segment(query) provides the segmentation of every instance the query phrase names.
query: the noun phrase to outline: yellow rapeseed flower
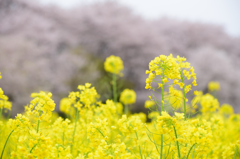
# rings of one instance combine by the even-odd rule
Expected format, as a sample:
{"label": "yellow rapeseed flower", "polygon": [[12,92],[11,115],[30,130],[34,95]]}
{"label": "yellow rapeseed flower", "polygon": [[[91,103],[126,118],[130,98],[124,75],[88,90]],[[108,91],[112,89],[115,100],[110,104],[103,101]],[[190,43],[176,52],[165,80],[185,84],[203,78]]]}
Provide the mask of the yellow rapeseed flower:
{"label": "yellow rapeseed flower", "polygon": [[[145,89],[149,89],[153,88],[151,84],[155,81],[153,80],[156,79],[160,76],[161,76],[162,82],[164,84],[168,82],[170,81],[168,80],[173,80],[173,84],[175,85],[179,85],[182,90],[185,82],[180,82],[179,80],[183,81],[184,79],[191,80],[192,77],[192,84],[193,86],[197,86],[196,77],[196,73],[194,72],[194,68],[190,66],[190,63],[186,62],[186,58],[178,56],[175,58],[171,53],[169,56],[161,55],[153,60],[149,63],[149,70],[146,70],[146,74],[148,74],[148,78],[146,80],[146,85]],[[187,91],[184,93],[187,93],[190,89],[191,91],[190,86]]]}
{"label": "yellow rapeseed flower", "polygon": [[[0,88],[0,110],[4,108],[9,109],[7,110],[11,110],[12,104],[9,100],[8,102],[8,98],[5,94],[4,96],[4,90],[3,92],[2,88]],[[2,78],[1,73],[0,71],[0,80]]]}
{"label": "yellow rapeseed flower", "polygon": [[25,108],[25,110],[27,114],[29,117],[33,117],[38,120],[43,120],[49,122],[52,115],[52,111],[54,111],[55,107],[55,103],[52,99],[52,93],[48,92],[49,93],[41,91],[38,93],[33,93],[32,92],[31,97],[35,99],[31,100],[30,105],[27,105]]}
{"label": "yellow rapeseed flower", "polygon": [[60,105],[60,111],[66,114],[69,114],[72,107],[71,106],[71,100],[70,102],[69,98],[63,98],[62,100],[61,98]]}
{"label": "yellow rapeseed flower", "polygon": [[4,90],[3,92],[2,88],[0,88],[0,109],[7,108],[5,109],[11,110],[12,104],[9,100],[8,102],[8,98],[5,94],[4,96]]}
{"label": "yellow rapeseed flower", "polygon": [[200,100],[200,103],[202,107],[202,113],[211,112],[215,112],[219,107],[219,103],[217,99],[213,96],[210,94],[206,94],[202,96]]}
{"label": "yellow rapeseed flower", "polygon": [[134,90],[126,89],[121,93],[120,97],[120,101],[125,104],[131,104],[135,103],[136,99],[136,94]]}
{"label": "yellow rapeseed flower", "polygon": [[175,112],[175,117],[176,115],[177,119],[183,119],[184,117],[184,113],[181,113]]}
{"label": "yellow rapeseed flower", "polygon": [[209,81],[208,88],[208,89],[210,92],[215,91],[219,91],[220,90],[220,86],[219,82],[217,82],[211,81],[210,83]]}
{"label": "yellow rapeseed flower", "polygon": [[155,105],[156,105],[154,101],[148,100],[145,101],[145,106],[144,104],[145,108],[150,108],[154,106]]}
{"label": "yellow rapeseed flower", "polygon": [[108,57],[107,57],[104,63],[104,69],[108,72],[116,74],[120,74],[123,69],[124,69],[123,62],[120,57],[112,55]]}
{"label": "yellow rapeseed flower", "polygon": [[171,87],[169,87],[173,89],[174,90],[171,90],[169,98],[169,102],[173,108],[178,109],[176,108],[180,108],[183,104],[183,95],[182,91],[178,90],[176,90]]}
{"label": "yellow rapeseed flower", "polygon": [[227,104],[222,104],[219,111],[220,111],[221,114],[230,115],[234,113],[234,111],[231,105]]}

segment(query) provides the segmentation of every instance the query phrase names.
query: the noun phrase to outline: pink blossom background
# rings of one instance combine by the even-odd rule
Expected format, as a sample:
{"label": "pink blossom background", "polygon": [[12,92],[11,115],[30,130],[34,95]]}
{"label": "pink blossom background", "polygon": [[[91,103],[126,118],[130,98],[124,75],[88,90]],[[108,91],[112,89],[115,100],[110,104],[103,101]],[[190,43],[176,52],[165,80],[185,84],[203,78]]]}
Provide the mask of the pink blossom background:
{"label": "pink blossom background", "polygon": [[221,85],[221,91],[217,95],[221,104],[228,103],[234,106],[236,112],[240,112],[240,79],[240,38],[231,36],[224,31],[222,27],[217,25],[183,21],[169,18],[161,18],[153,20],[146,19],[132,12],[131,9],[114,1],[94,3],[93,4],[76,6],[74,9],[65,10],[55,6],[43,6],[36,2],[24,0],[0,0],[0,71],[3,77],[0,81],[0,85],[13,103],[13,115],[24,110],[23,106],[29,103],[30,99],[30,94],[42,90],[47,91],[51,91],[58,107],[59,100],[68,95],[69,91],[76,89],[76,85],[88,82],[99,85],[99,80],[104,74],[101,64],[106,57],[113,54],[119,56],[123,59],[125,67],[124,72],[124,79],[132,83],[131,87],[137,92],[137,102],[132,111],[137,111],[144,110],[143,106],[144,102],[148,97],[149,91],[144,89],[146,76],[145,71],[148,67],[148,63],[155,57],[161,54],[167,55],[171,53],[175,55],[185,56],[188,60],[195,68],[198,80],[198,85],[196,89],[207,90],[207,85],[209,81],[219,81]]}

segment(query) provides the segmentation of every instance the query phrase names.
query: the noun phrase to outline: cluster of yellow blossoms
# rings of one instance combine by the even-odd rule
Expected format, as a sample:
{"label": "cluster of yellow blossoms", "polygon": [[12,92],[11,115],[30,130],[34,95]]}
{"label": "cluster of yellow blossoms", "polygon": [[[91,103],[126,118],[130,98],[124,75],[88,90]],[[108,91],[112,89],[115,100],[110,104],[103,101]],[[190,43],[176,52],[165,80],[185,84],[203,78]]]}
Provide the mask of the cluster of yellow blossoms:
{"label": "cluster of yellow blossoms", "polygon": [[8,97],[6,95],[5,96],[3,91],[2,88],[0,88],[0,110],[2,110],[4,108],[10,110],[11,110],[12,104],[9,100],[8,102]]}
{"label": "cluster of yellow blossoms", "polygon": [[146,74],[150,74],[146,80],[146,89],[153,89],[152,83],[154,82],[158,83],[158,88],[160,88],[171,80],[175,80],[173,82],[174,85],[178,85],[182,90],[184,86],[185,86],[184,90],[185,88],[186,93],[191,90],[191,85],[185,85],[185,84],[184,80],[185,78],[189,80],[193,77],[192,85],[195,86],[197,85],[196,80],[196,75],[194,72],[194,68],[190,66],[190,63],[186,62],[186,58],[177,56],[177,58],[174,58],[171,53],[169,56],[161,55],[153,60],[149,63],[149,70],[146,71]]}
{"label": "cluster of yellow blossoms", "polygon": [[136,99],[136,94],[134,90],[127,89],[123,90],[123,91],[120,96],[120,101],[125,104],[131,104],[135,103]]}
{"label": "cluster of yellow blossoms", "polygon": [[30,105],[28,105],[25,107],[25,111],[28,116],[36,117],[34,118],[36,119],[43,120],[48,122],[52,115],[52,111],[55,110],[55,104],[53,100],[51,99],[52,95],[52,93],[47,93],[42,91],[39,93],[33,93],[32,92],[31,97],[34,98],[30,103]]}
{"label": "cluster of yellow blossoms", "polygon": [[[9,100],[8,102],[8,98],[5,94],[4,96],[4,90],[3,92],[2,88],[0,88],[0,120],[1,118],[3,108],[4,109],[5,107],[5,109],[10,111],[12,106],[12,104]],[[0,71],[0,80],[2,78],[1,73]]]}
{"label": "cluster of yellow blossoms", "polygon": [[108,57],[107,57],[106,61],[104,63],[104,67],[106,71],[112,73],[116,74],[120,74],[123,69],[124,68],[123,63],[120,57],[112,55]]}
{"label": "cluster of yellow blossoms", "polygon": [[[185,95],[191,90],[191,85],[196,85],[196,75],[189,63],[185,62],[185,58],[161,55],[161,56],[150,62],[146,87],[156,92],[160,88],[161,97],[159,100],[153,93],[150,99],[145,102],[145,107],[150,109],[149,115],[143,113],[133,114],[125,111],[126,105],[135,103],[136,99],[136,93],[132,90],[127,89],[122,92],[119,97],[119,102],[109,99],[104,102],[100,101],[100,97],[95,88],[88,83],[78,86],[79,91],[75,92],[70,92],[68,97],[61,100],[60,105],[60,111],[66,115],[66,119],[57,115],[54,111],[56,105],[52,99],[52,94],[47,92],[34,93],[30,96],[34,99],[25,108],[25,113],[19,114],[13,119],[8,119],[1,116],[0,125],[0,159],[20,159],[24,158],[31,159],[51,159],[55,158],[64,159],[151,159],[169,159],[176,158],[183,159],[198,158],[227,159],[231,158],[240,159],[240,115],[234,113],[233,108],[227,104],[220,105],[217,99],[209,93],[204,95],[201,91],[194,91],[195,96],[189,103]],[[0,89],[0,100],[8,100],[3,94],[2,89]],[[190,80],[192,78],[192,84],[185,85],[186,79]],[[5,102],[0,110],[9,109]],[[153,83],[159,84],[155,87]],[[114,61],[110,66],[115,65]],[[180,109],[186,107],[190,109]],[[118,72],[110,72],[114,74]]]}
{"label": "cluster of yellow blossoms", "polygon": [[220,86],[219,82],[216,82],[212,81],[210,82],[209,82],[208,86],[208,90],[211,92],[215,91],[219,91],[220,90]]}
{"label": "cluster of yellow blossoms", "polygon": [[[149,70],[146,71],[146,74],[148,74],[148,78],[146,80],[146,87],[144,88],[151,90],[155,92],[158,92],[162,94],[161,100],[160,101],[155,99],[155,102],[159,105],[161,105],[161,110],[157,110],[159,111],[163,111],[167,109],[166,107],[170,105],[174,112],[177,109],[181,108],[181,105],[183,105],[182,111],[183,111],[185,115],[185,119],[187,117],[187,113],[190,109],[191,108],[187,108],[187,105],[188,99],[186,94],[190,91],[192,90],[192,86],[197,86],[196,77],[196,73],[194,72],[194,68],[190,66],[190,63],[186,62],[186,58],[177,56],[175,59],[171,53],[169,56],[161,55],[153,60],[149,63]],[[191,83],[187,85],[186,83],[190,83],[189,82],[185,80],[190,80],[192,79]],[[166,103],[166,99],[168,99],[167,102],[169,103]],[[166,89],[168,89],[168,92],[166,92]],[[158,89],[162,90],[159,92]],[[156,82],[157,86],[153,84],[155,84]]]}
{"label": "cluster of yellow blossoms", "polygon": [[[0,86],[0,120],[1,118],[3,109],[5,109],[5,111],[11,111],[12,104],[9,100],[8,102],[8,98],[5,94],[4,96],[4,92]],[[2,78],[1,73],[0,71],[0,80]]]}

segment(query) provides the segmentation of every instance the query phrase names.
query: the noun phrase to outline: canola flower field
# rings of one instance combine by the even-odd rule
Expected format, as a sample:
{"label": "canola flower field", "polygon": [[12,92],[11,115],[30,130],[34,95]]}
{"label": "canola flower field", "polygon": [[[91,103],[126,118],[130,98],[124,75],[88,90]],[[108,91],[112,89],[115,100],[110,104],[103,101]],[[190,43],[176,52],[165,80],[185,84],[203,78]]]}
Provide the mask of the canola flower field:
{"label": "canola flower field", "polygon": [[[145,107],[149,109],[149,113],[146,116],[144,113],[132,114],[129,109],[130,105],[135,103],[136,99],[136,94],[133,90],[127,89],[123,90],[121,94],[117,95],[117,78],[123,75],[122,71],[124,68],[121,58],[112,55],[105,60],[104,69],[112,75],[112,89],[113,99],[109,99],[104,103],[100,101],[100,96],[95,88],[89,83],[77,86],[79,91],[75,92],[70,92],[68,97],[62,99],[60,103],[60,111],[66,114],[67,118],[59,117],[54,111],[55,105],[50,92],[31,93],[32,100],[29,104],[25,106],[25,112],[17,115],[14,119],[4,117],[1,113],[10,111],[12,106],[2,89],[0,89],[0,159],[52,159],[56,158],[63,159],[152,159],[190,159],[194,158],[208,159],[240,159],[240,114],[235,114],[232,107],[226,103],[220,106],[217,99],[214,95],[220,88],[219,83],[215,82],[209,82],[209,93],[204,94],[200,91],[192,91],[193,87],[197,85],[196,74],[193,67],[188,63],[184,57],[177,57],[161,55],[153,60],[149,63],[149,68],[146,72],[148,75],[145,88],[149,90],[149,99],[145,103]],[[148,117],[151,122],[146,122]]]}

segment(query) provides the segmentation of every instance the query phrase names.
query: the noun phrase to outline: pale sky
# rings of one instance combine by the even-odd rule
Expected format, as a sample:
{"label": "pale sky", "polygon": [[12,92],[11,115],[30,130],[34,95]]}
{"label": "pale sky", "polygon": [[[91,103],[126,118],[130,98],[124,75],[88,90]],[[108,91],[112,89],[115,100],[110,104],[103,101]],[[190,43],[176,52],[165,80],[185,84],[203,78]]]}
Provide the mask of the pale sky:
{"label": "pale sky", "polygon": [[[220,25],[222,25],[226,31],[229,35],[240,37],[240,0],[115,0],[133,9],[134,13],[138,14],[148,19],[155,19],[166,16],[167,17],[183,20],[186,20],[195,22],[210,23]],[[53,4],[58,5],[63,8],[70,8],[75,6],[78,4],[89,3],[97,1],[105,1],[103,0],[37,0],[45,4]]]}

